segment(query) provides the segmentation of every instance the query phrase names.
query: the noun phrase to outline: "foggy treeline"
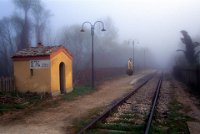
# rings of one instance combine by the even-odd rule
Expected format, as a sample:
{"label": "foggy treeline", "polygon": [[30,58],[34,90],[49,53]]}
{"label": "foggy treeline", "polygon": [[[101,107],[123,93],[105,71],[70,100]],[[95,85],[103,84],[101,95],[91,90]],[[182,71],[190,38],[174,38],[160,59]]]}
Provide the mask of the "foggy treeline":
{"label": "foggy treeline", "polygon": [[177,66],[181,66],[187,68],[193,68],[199,65],[200,43],[195,40],[197,39],[192,39],[187,31],[183,30],[182,29],[181,33],[183,37],[181,39],[180,49],[177,49],[177,52],[181,52],[182,54],[177,55],[176,58],[176,64]]}
{"label": "foggy treeline", "polygon": [[[87,69],[91,69],[91,31],[89,25],[84,27],[85,32],[80,32],[82,22],[79,24],[75,24],[71,26],[64,26],[58,30],[58,32],[52,31],[56,29],[51,27],[51,18],[53,14],[50,10],[46,9],[45,6],[41,0],[13,0],[13,4],[15,5],[16,9],[12,15],[4,18],[0,20],[0,76],[8,76],[12,75],[12,62],[11,58],[14,53],[19,50],[29,47],[34,46],[40,41],[43,45],[64,45],[72,54],[74,59],[73,64],[74,80],[81,70]],[[134,38],[125,40],[121,42],[119,39],[118,30],[115,26],[114,23],[110,17],[106,17],[108,18],[98,19],[104,22],[106,31],[104,32],[101,31],[102,28],[101,25],[96,25],[95,28],[94,44],[95,68],[111,68],[115,67],[122,68],[126,68],[127,64],[128,58],[132,58],[133,54],[133,47],[132,42]],[[139,41],[134,40],[135,44],[134,55],[134,64],[137,69],[139,69],[147,67],[154,62],[153,54],[146,48],[142,48],[139,43]],[[127,71],[125,69],[124,73]],[[70,19],[70,16],[67,17]]]}
{"label": "foggy treeline", "polygon": [[193,90],[191,91],[197,91],[197,93],[200,93],[199,86],[200,88],[200,82],[199,84],[200,78],[200,66],[199,61],[200,47],[200,43],[198,42],[194,39],[192,39],[187,31],[183,30],[182,29],[181,34],[182,34],[181,41],[182,42],[180,48],[181,49],[177,49],[177,53],[182,53],[177,55],[175,61],[175,65],[173,69],[174,74],[176,78],[183,82],[187,85]]}
{"label": "foggy treeline", "polygon": [[33,41],[39,42],[43,41],[43,36],[45,33],[46,28],[47,30],[48,22],[49,20],[51,15],[49,10],[45,9],[45,8],[40,0],[13,0],[13,4],[15,5],[16,9],[13,14],[13,15],[6,17],[0,20],[0,72],[0,76],[3,76],[12,75],[12,62],[11,58],[14,53],[19,50],[30,47]]}

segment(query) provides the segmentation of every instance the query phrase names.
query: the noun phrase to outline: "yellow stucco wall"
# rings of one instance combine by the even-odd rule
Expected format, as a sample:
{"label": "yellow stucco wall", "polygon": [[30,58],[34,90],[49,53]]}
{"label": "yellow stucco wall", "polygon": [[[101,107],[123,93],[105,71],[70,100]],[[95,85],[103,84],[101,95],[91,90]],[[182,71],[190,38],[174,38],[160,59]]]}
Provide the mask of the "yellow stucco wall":
{"label": "yellow stucco wall", "polygon": [[33,92],[51,92],[50,75],[50,68],[37,69],[33,69],[33,74],[31,77],[30,64],[29,60],[25,60],[23,61],[15,61],[13,62],[14,66],[14,72],[15,82],[17,90],[21,91],[22,92],[30,91]]}
{"label": "yellow stucco wall", "polygon": [[60,83],[59,79],[60,81],[59,74],[59,66],[61,62],[63,62],[65,66],[65,82],[66,92],[71,92],[73,88],[72,77],[72,60],[63,52],[58,53],[57,55],[50,59],[51,65],[51,88],[52,94],[59,94],[60,92]]}

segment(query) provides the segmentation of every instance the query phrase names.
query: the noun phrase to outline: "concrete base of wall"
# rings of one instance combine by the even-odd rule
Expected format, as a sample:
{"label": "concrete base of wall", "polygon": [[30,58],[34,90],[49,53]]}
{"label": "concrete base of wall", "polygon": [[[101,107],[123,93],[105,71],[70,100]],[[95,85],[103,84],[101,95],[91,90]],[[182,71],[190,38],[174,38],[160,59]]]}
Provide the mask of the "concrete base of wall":
{"label": "concrete base of wall", "polygon": [[50,93],[53,95],[51,96],[56,96],[61,95],[60,91],[56,91],[58,92],[54,92]]}
{"label": "concrete base of wall", "polygon": [[[55,91],[50,94],[53,96],[55,96],[62,95],[60,91]],[[67,88],[66,93],[69,93],[73,91],[73,87],[72,89],[68,89]]]}
{"label": "concrete base of wall", "polygon": [[73,91],[73,88],[69,89],[67,89],[66,92],[69,93]]}

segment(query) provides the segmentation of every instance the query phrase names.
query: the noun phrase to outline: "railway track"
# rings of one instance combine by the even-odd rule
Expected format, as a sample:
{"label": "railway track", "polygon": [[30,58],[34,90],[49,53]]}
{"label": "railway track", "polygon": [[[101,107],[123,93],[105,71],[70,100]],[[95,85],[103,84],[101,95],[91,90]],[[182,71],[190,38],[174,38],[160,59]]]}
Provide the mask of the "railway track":
{"label": "railway track", "polygon": [[162,75],[148,75],[148,76],[141,80],[139,83],[132,92],[129,93],[125,96],[114,103],[104,112],[93,120],[86,126],[77,133],[80,134],[86,134],[84,133],[93,134],[132,134],[137,133],[135,134],[143,133],[148,134],[151,126],[152,119],[155,109],[159,94],[159,92],[162,82]]}

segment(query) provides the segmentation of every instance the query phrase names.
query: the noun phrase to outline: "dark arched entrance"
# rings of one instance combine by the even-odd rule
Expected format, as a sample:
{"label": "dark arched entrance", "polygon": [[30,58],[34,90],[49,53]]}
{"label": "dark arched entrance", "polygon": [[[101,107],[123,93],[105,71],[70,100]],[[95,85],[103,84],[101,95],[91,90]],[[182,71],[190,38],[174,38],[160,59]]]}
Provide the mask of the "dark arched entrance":
{"label": "dark arched entrance", "polygon": [[65,89],[65,65],[62,61],[59,66],[59,71],[60,85],[60,90],[61,94],[64,94],[66,92]]}

